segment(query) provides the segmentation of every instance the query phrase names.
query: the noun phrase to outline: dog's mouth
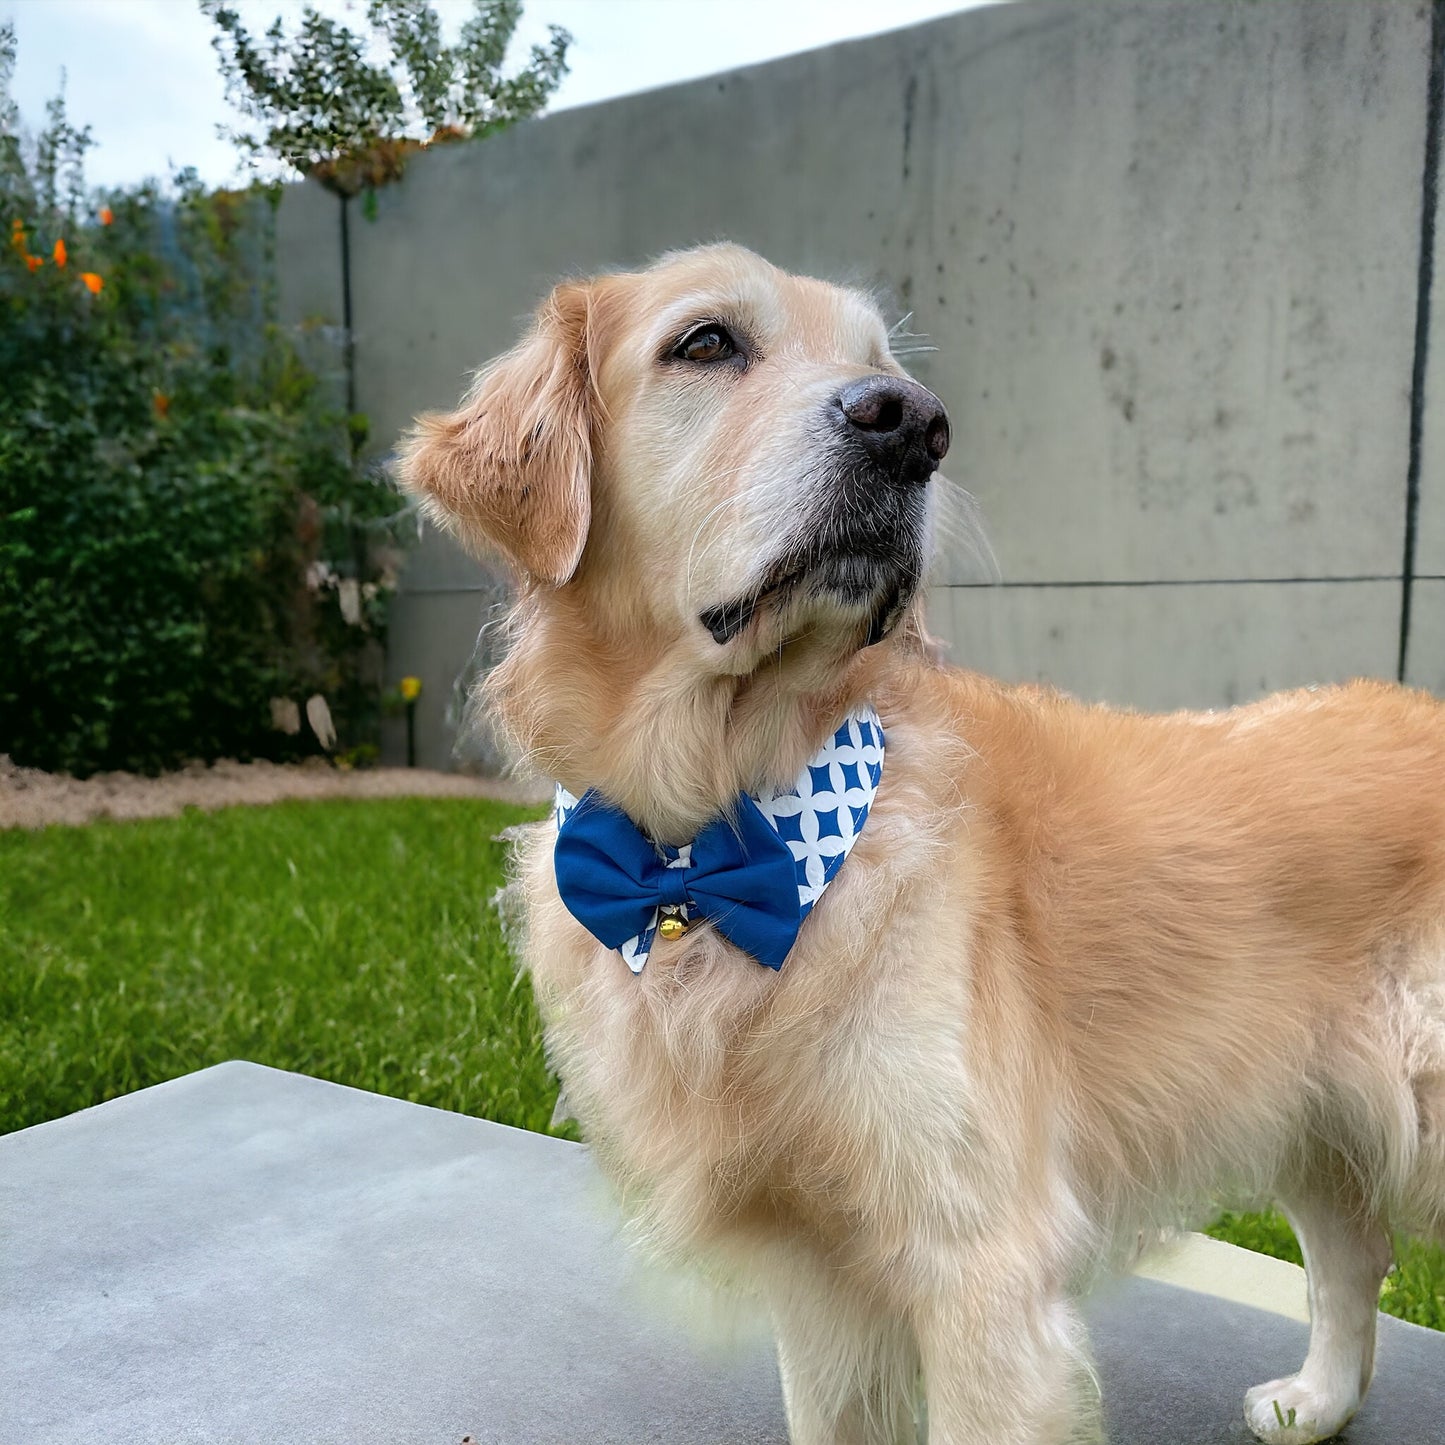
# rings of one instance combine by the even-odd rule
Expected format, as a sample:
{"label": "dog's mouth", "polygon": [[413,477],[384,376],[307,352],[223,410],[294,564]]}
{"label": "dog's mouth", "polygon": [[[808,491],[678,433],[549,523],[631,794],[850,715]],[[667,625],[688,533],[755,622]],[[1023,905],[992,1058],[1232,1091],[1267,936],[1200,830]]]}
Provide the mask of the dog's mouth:
{"label": "dog's mouth", "polygon": [[793,595],[802,584],[807,574],[807,568],[780,562],[756,589],[699,613],[699,620],[719,646],[728,644],[751,625],[760,608],[769,601],[783,602]]}
{"label": "dog's mouth", "polygon": [[728,644],[750,627],[759,613],[768,607],[779,611],[794,602],[817,598],[839,603],[867,620],[864,647],[881,642],[894,630],[918,588],[922,572],[922,546],[879,550],[874,539],[860,548],[820,539],[820,544],[789,553],[774,564],[755,587],[699,614],[699,620],[720,647]]}

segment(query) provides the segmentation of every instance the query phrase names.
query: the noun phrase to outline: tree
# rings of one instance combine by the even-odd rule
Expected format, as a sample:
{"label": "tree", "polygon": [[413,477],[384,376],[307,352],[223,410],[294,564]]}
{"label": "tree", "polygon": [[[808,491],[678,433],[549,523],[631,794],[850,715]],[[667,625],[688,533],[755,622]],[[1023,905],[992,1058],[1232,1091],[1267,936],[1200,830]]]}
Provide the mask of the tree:
{"label": "tree", "polygon": [[295,35],[288,35],[279,15],[258,43],[245,29],[236,10],[224,0],[199,0],[200,9],[217,27],[213,40],[230,101],[252,124],[252,129],[222,130],[254,163],[269,157],[297,174],[317,181],[340,198],[340,239],[347,411],[355,412],[356,397],[350,264],[350,200],[364,191],[369,208],[377,187],[400,178],[409,154],[430,144],[483,136],[541,111],[567,72],[568,31],[552,25],[549,46],[533,46],[528,64],[510,76],[503,73],[506,50],[522,14],[522,0],[477,0],[454,45],[444,44],[439,18],[428,0],[367,0],[368,34],[359,34],[306,5]]}
{"label": "tree", "polygon": [[94,143],[89,126],[76,128],[69,120],[64,99],[65,72],[61,72],[61,92],[46,103],[46,125],[33,140],[28,164],[21,136],[20,115],[11,93],[17,54],[13,22],[0,25],[0,195],[7,204],[71,219],[83,210],[85,201],[84,157]]}
{"label": "tree", "polygon": [[439,18],[428,0],[367,0],[368,32],[359,33],[306,5],[295,35],[288,35],[279,16],[257,41],[245,29],[236,10],[222,0],[199,0],[201,10],[216,26],[214,41],[230,102],[252,123],[250,128],[223,132],[254,161],[268,156],[346,199],[399,177],[410,152],[433,143],[483,136],[541,111],[567,72],[568,32],[551,25],[549,45],[533,45],[528,63],[510,76],[503,73],[506,51],[522,13],[522,0],[477,0],[454,45],[444,43]]}

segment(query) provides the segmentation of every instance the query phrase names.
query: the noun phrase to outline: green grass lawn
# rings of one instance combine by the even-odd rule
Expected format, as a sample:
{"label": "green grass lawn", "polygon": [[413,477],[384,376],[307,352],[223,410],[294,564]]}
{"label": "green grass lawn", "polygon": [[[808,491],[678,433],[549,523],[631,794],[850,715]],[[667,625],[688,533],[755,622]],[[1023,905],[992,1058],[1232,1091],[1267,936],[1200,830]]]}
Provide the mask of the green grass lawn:
{"label": "green grass lawn", "polygon": [[[0,1132],[34,1124],[223,1060],[238,1057],[543,1132],[558,1092],[545,1069],[530,985],[517,979],[490,902],[504,873],[499,829],[537,814],[505,805],[459,800],[293,803],[150,821],[0,833]],[[1445,1251],[1401,1239],[1398,1268],[1382,1291],[1382,1309],[1417,1323],[1445,1329]],[[1209,1233],[1299,1263],[1299,1250],[1285,1220],[1272,1214],[1223,1215]]]}
{"label": "green grass lawn", "polygon": [[531,986],[515,976],[491,901],[504,873],[498,830],[536,813],[472,800],[405,800],[291,803],[150,821],[0,832],[0,1132],[34,1124],[226,1059],[242,1058],[535,1130],[547,1129],[557,1089],[546,1073]]}

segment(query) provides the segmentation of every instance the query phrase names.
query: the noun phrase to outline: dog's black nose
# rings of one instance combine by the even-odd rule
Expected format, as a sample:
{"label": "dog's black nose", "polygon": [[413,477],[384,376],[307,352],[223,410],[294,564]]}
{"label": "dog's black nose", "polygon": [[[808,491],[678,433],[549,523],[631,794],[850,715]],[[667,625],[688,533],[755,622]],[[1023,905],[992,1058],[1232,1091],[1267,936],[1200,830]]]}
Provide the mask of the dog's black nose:
{"label": "dog's black nose", "polygon": [[950,437],[947,414],[941,402],[930,391],[910,379],[876,373],[851,383],[838,394],[837,403],[852,433],[874,459],[890,472],[910,481],[925,481],[947,453]]}

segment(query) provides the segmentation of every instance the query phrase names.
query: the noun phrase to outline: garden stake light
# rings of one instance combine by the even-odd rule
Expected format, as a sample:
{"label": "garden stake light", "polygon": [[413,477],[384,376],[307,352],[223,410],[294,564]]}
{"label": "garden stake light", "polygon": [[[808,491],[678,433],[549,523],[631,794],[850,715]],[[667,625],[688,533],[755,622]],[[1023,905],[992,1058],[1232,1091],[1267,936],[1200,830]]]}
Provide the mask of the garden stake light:
{"label": "garden stake light", "polygon": [[413,675],[408,675],[400,681],[400,693],[406,705],[407,756],[407,767],[415,768],[415,707],[422,688],[421,680]]}

